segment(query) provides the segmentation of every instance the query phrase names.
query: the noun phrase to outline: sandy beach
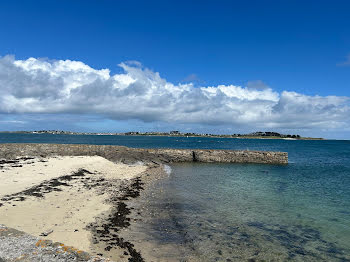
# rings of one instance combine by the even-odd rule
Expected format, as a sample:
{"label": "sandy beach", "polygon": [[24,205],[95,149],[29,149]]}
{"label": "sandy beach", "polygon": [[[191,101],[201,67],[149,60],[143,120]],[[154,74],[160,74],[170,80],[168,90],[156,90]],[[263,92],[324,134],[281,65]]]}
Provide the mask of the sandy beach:
{"label": "sandy beach", "polygon": [[110,254],[104,245],[99,244],[100,240],[92,234],[93,229],[99,227],[99,221],[103,224],[115,207],[111,198],[118,196],[122,197],[125,189],[136,178],[146,171],[147,167],[141,164],[129,165],[121,163],[115,163],[98,156],[62,156],[46,158],[20,158],[13,160],[2,160],[0,174],[0,224],[25,232],[42,239],[47,239],[67,245],[94,255],[102,255],[113,258],[118,257],[120,261],[127,261],[127,252],[121,249],[115,250]]}

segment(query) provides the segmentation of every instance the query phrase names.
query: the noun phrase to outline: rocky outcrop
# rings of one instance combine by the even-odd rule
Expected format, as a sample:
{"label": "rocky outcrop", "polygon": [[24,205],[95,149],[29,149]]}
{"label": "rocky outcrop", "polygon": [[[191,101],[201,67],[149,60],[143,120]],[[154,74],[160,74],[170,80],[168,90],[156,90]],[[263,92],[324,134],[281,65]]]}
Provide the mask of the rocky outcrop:
{"label": "rocky outcrop", "polygon": [[109,259],[97,256],[92,256],[85,252],[70,246],[65,246],[64,244],[48,240],[44,240],[15,229],[6,227],[6,226],[0,224],[0,262],[14,261],[23,262],[66,262],[70,261],[91,262],[113,262]]}
{"label": "rocky outcrop", "polygon": [[130,148],[122,146],[100,145],[86,145],[64,144],[12,144],[0,144],[0,158],[11,159],[21,156],[41,156],[43,157],[60,155],[65,156],[73,156],[84,155],[91,156],[96,155],[104,157],[110,161],[130,163],[138,161],[164,163],[179,162],[206,162],[235,163],[251,163],[274,164],[288,164],[288,154],[284,152],[258,151],[238,150],[229,150],[175,149],[148,149]]}

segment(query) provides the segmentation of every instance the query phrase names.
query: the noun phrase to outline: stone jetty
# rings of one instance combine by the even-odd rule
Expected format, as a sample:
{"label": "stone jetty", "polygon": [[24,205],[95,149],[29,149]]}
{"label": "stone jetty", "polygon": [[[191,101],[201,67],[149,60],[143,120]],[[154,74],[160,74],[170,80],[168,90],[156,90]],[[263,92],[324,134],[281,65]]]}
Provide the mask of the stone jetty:
{"label": "stone jetty", "polygon": [[137,161],[161,163],[189,162],[222,163],[245,163],[274,164],[283,165],[288,164],[288,154],[285,152],[259,151],[241,150],[215,150],[193,149],[155,149],[131,148],[122,146],[102,145],[61,144],[26,144],[15,143],[11,144],[0,144],[0,158],[10,159],[22,156],[39,156],[43,157],[58,156],[100,156],[112,161],[117,162],[132,163]]}

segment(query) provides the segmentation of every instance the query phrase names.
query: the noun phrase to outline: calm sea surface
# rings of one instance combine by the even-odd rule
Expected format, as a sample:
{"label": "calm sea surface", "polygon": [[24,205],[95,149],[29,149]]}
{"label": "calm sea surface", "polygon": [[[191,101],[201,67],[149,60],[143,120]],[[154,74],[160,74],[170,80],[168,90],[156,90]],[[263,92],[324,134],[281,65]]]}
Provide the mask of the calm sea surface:
{"label": "calm sea surface", "polygon": [[[0,143],[65,143],[122,145],[132,147],[227,149],[269,150],[288,152],[290,164],[283,166],[244,164],[202,164],[197,163],[175,164],[171,166],[172,170],[170,176],[157,182],[155,189],[157,193],[148,207],[156,212],[161,208],[165,215],[147,219],[143,228],[152,233],[152,241],[157,242],[161,245],[181,244],[202,261],[273,261],[350,261],[350,141],[302,141],[246,139],[192,138],[130,136],[104,136],[0,134]],[[164,234],[164,227],[169,232]]]}

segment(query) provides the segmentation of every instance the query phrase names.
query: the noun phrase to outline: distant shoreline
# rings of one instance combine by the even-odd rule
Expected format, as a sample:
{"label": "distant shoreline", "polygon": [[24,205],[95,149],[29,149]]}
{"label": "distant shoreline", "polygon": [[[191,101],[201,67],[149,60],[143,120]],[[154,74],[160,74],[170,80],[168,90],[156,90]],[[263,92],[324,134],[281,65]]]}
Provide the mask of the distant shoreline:
{"label": "distant shoreline", "polygon": [[161,137],[178,137],[185,138],[189,137],[212,138],[225,138],[248,139],[269,139],[292,140],[329,140],[324,138],[304,137],[292,135],[270,136],[258,136],[246,134],[230,135],[201,134],[197,134],[193,133],[187,135],[183,133],[175,134],[156,132],[140,133],[136,132],[116,133],[98,133],[80,132],[62,131],[58,131],[52,130],[54,131],[0,131],[0,134],[41,134],[64,135],[103,135],[108,136],[106,135],[115,136],[138,136]]}

